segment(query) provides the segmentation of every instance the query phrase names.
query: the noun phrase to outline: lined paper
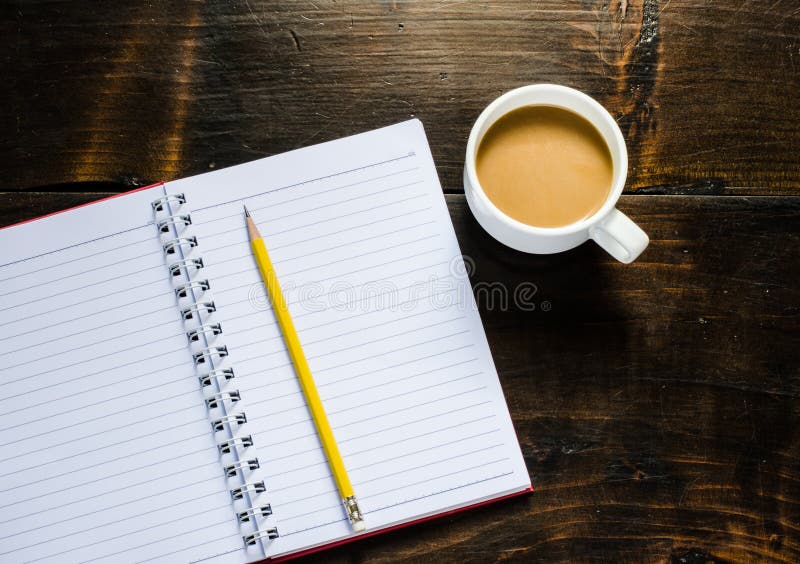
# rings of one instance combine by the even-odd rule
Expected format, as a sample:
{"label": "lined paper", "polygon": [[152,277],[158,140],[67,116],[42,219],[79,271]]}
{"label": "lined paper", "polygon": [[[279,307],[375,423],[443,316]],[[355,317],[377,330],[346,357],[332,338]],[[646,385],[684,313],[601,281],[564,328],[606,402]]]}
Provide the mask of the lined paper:
{"label": "lined paper", "polygon": [[216,562],[248,561],[234,516],[184,332],[153,221],[150,203],[165,192],[159,186],[0,231],[0,445],[4,453],[0,476],[0,562],[187,562],[211,558]]}
{"label": "lined paper", "polygon": [[214,297],[248,417],[246,432],[253,435],[281,537],[270,544],[269,555],[285,554],[350,536],[351,532],[247,242],[241,208],[245,202],[264,236],[369,529],[381,528],[528,488],[530,484],[498,381],[421,124],[417,120],[166,185],[170,193],[184,192],[192,207],[193,228],[203,250],[205,273],[213,285]]}

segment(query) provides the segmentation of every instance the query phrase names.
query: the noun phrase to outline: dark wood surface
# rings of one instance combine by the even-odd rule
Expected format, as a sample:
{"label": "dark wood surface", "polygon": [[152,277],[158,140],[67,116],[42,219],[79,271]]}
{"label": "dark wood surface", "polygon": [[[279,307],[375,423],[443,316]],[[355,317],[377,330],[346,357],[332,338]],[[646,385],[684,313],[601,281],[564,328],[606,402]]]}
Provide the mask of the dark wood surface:
{"label": "dark wood surface", "polygon": [[[332,562],[449,561],[800,562],[800,268],[800,5],[795,1],[690,0],[486,2],[358,2],[354,1],[274,2],[235,0],[227,2],[10,2],[0,7],[0,108],[0,224],[8,224],[150,182],[199,173],[417,116],[424,122],[462,248],[474,266],[474,285],[534,283],[536,310],[525,312],[489,303],[480,293],[481,313],[536,492],[529,496],[331,551],[324,556]],[[481,230],[465,207],[460,180],[466,134],[481,109],[502,91],[532,82],[555,82],[577,87],[600,99],[618,119],[632,154],[629,183],[619,206],[650,234],[651,245],[634,265],[619,265],[592,244],[555,256],[526,256],[502,247]]]}

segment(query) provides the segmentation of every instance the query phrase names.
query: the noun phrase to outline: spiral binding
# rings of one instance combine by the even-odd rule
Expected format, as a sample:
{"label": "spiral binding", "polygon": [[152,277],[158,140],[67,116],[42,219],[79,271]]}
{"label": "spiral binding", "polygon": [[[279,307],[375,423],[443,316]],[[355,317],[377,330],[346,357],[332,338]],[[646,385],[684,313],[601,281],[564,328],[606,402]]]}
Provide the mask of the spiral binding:
{"label": "spiral binding", "polygon": [[265,552],[265,544],[279,537],[271,506],[262,499],[267,487],[259,474],[261,466],[255,452],[253,436],[247,433],[247,417],[242,408],[242,393],[234,386],[235,374],[230,362],[228,349],[222,340],[224,336],[222,325],[215,317],[217,308],[212,296],[210,281],[197,275],[204,270],[203,258],[199,256],[200,240],[191,232],[192,216],[185,208],[188,201],[183,193],[164,195],[151,203],[155,216],[154,224],[159,236],[181,316],[186,328],[186,335],[193,361],[198,370],[198,379],[209,414],[210,422],[222,463],[223,475],[231,482],[230,493],[236,518],[243,530],[242,539],[245,547],[260,545]]}
{"label": "spiral binding", "polygon": [[265,538],[270,540],[278,538],[278,533],[277,528],[267,528],[269,529],[258,530],[254,533],[247,535],[243,537],[245,544],[249,546],[256,544],[257,541]]}
{"label": "spiral binding", "polygon": [[190,248],[197,247],[197,241],[196,237],[192,236],[193,237],[179,237],[169,241],[163,245],[163,249],[166,254],[175,254],[177,249],[184,245],[188,246]]}
{"label": "spiral binding", "polygon": [[230,491],[231,496],[233,500],[239,500],[243,498],[246,494],[251,493],[262,493],[266,491],[264,481],[257,481],[259,482],[246,483],[241,486]]}
{"label": "spiral binding", "polygon": [[257,515],[264,517],[266,517],[272,514],[272,509],[270,504],[268,504],[255,508],[251,508],[245,511],[238,513],[237,517],[240,523],[248,522],[252,519]]}
{"label": "spiral binding", "polygon": [[195,280],[176,286],[175,289],[175,293],[178,298],[184,298],[188,297],[189,292],[196,290],[199,292],[205,292],[209,290],[210,286],[208,280]]}
{"label": "spiral binding", "polygon": [[164,211],[164,206],[168,204],[169,202],[174,201],[177,205],[181,205],[186,203],[185,195],[181,193],[179,194],[169,194],[154,201],[150,204],[155,212],[160,212]]}
{"label": "spiral binding", "polygon": [[190,342],[196,342],[200,339],[201,335],[205,335],[216,336],[222,334],[221,324],[217,323],[210,324],[204,324],[193,330],[187,332],[187,337]]}
{"label": "spiral binding", "polygon": [[227,466],[224,468],[226,477],[232,477],[236,476],[237,472],[241,472],[245,469],[250,470],[254,470],[260,468],[260,465],[258,459],[251,459],[249,460],[243,460]]}
{"label": "spiral binding", "polygon": [[235,375],[232,368],[226,368],[224,369],[214,369],[204,374],[201,374],[198,378],[202,387],[211,386],[213,381],[222,379],[226,382],[233,379]]}
{"label": "spiral binding", "polygon": [[226,346],[214,346],[201,349],[201,351],[194,354],[193,358],[195,365],[204,364],[211,361],[215,356],[220,359],[228,356],[228,351]]}

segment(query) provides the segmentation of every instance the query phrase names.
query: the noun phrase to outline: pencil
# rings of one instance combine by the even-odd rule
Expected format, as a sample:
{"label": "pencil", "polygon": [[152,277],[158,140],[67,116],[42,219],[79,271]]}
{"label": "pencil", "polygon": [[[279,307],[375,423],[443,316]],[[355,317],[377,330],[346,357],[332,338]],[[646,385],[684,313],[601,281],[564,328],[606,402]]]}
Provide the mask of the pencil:
{"label": "pencil", "polygon": [[252,251],[261,274],[262,278],[303,392],[313,421],[346,512],[352,528],[356,532],[364,531],[366,527],[351,483],[314,381],[279,283],[264,242],[251,216],[245,206],[245,218]]}

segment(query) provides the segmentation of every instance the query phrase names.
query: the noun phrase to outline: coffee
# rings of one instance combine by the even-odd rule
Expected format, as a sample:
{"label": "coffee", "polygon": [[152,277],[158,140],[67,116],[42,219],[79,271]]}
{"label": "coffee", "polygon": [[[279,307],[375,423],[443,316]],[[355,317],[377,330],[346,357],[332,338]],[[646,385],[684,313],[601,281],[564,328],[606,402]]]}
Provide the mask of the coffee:
{"label": "coffee", "polygon": [[487,197],[505,214],[525,224],[541,227],[559,227],[574,223],[594,214],[609,197],[613,178],[613,163],[610,151],[603,137],[589,121],[572,112],[558,107],[537,105],[520,107],[502,116],[485,133],[477,151],[476,170],[479,182]]}

